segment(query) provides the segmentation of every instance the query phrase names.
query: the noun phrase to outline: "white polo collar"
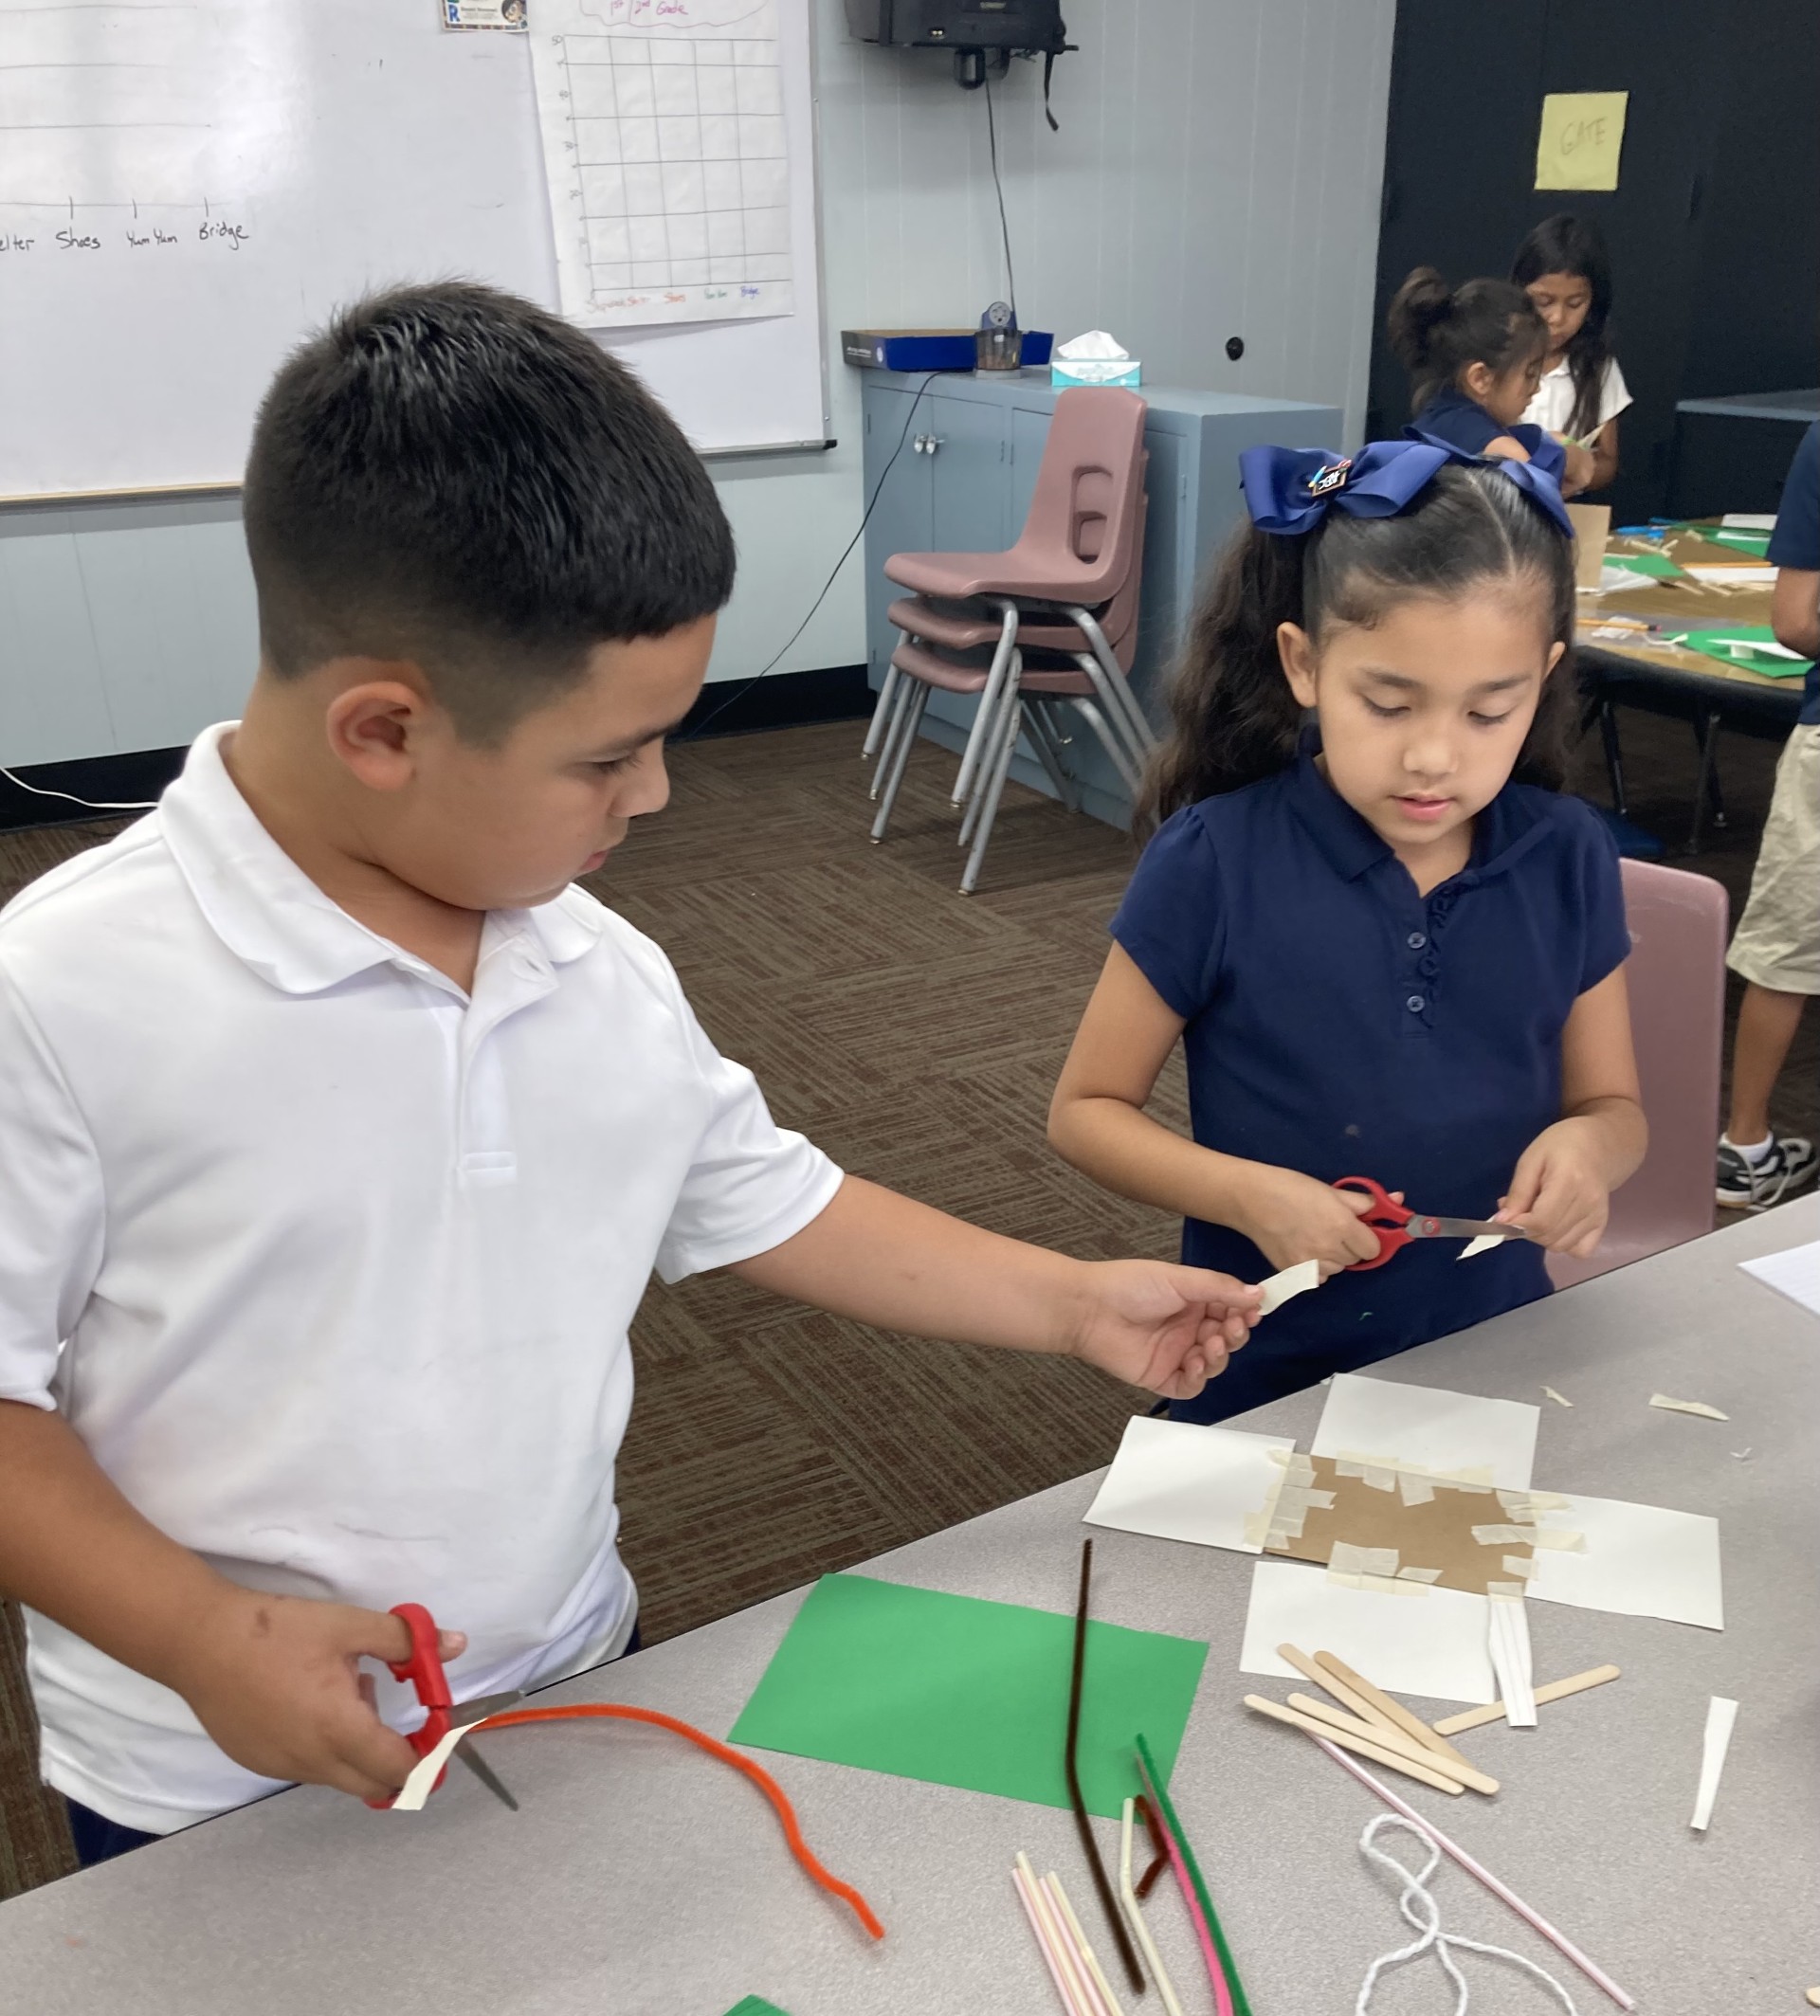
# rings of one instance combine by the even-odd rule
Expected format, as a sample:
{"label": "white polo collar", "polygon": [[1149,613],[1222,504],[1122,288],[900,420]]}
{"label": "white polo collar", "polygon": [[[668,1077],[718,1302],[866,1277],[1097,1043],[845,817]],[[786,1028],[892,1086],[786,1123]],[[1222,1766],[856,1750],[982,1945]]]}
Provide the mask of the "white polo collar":
{"label": "white polo collar", "polygon": [[[233,954],[269,984],[293,995],[319,992],[383,962],[447,985],[428,964],[344,912],[298,866],[264,828],[235,785],[221,755],[222,742],[239,724],[227,721],[205,730],[191,747],[181,775],[163,792],[155,817],[170,852],[209,926]],[[519,939],[537,964],[567,964],[591,951],[604,929],[598,907],[572,886],[547,905],[488,914],[486,950],[510,939]]]}

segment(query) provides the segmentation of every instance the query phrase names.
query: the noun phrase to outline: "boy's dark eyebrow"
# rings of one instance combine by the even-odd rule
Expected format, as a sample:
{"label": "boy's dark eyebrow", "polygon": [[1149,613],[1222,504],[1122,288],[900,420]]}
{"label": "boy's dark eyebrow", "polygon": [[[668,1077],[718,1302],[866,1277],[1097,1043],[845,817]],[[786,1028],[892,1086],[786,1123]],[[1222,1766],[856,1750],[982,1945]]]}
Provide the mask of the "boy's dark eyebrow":
{"label": "boy's dark eyebrow", "polygon": [[687,709],[662,724],[646,729],[642,729],[631,735],[619,737],[607,746],[608,750],[626,753],[644,747],[651,742],[667,737],[687,718]]}

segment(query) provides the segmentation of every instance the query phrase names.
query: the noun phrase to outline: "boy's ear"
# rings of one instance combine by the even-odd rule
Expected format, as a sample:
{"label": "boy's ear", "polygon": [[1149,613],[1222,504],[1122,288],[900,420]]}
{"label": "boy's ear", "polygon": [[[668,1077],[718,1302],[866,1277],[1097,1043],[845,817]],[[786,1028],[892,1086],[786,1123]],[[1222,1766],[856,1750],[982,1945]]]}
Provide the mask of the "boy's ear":
{"label": "boy's ear", "polygon": [[1316,704],[1316,654],[1310,637],[1301,627],[1293,623],[1285,622],[1279,625],[1276,633],[1279,654],[1284,676],[1299,704],[1306,710]]}
{"label": "boy's ear", "polygon": [[435,710],[421,673],[413,663],[367,661],[360,666],[355,681],[336,693],[325,710],[324,728],[332,753],[358,782],[372,790],[391,792],[403,789],[415,774],[417,751]]}

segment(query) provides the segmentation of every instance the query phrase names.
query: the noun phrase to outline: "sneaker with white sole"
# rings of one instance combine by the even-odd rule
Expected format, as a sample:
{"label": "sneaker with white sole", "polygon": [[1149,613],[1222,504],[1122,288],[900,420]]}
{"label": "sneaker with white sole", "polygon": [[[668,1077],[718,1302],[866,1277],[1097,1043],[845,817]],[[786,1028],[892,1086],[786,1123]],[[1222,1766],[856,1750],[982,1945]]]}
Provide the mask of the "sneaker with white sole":
{"label": "sneaker with white sole", "polygon": [[1766,1154],[1752,1162],[1723,1135],[1718,1147],[1716,1198],[1720,1207],[1737,1209],[1760,1209],[1774,1206],[1814,1178],[1820,1160],[1812,1142],[1798,1136],[1774,1137]]}

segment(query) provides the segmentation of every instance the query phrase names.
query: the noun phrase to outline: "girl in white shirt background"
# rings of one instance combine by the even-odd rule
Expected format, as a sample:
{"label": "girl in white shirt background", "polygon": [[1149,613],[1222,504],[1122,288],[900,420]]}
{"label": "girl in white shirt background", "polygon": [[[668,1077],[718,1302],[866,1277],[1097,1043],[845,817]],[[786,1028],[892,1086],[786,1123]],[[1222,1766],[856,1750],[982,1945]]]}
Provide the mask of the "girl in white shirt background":
{"label": "girl in white shirt background", "polygon": [[1574,488],[1596,492],[1613,481],[1618,467],[1617,415],[1632,403],[1609,340],[1608,326],[1612,294],[1610,263],[1601,234],[1589,221],[1562,212],[1541,221],[1523,239],[1513,263],[1511,279],[1527,293],[1548,329],[1549,347],[1539,386],[1521,418],[1570,444],[1589,448],[1593,463],[1590,477]]}

